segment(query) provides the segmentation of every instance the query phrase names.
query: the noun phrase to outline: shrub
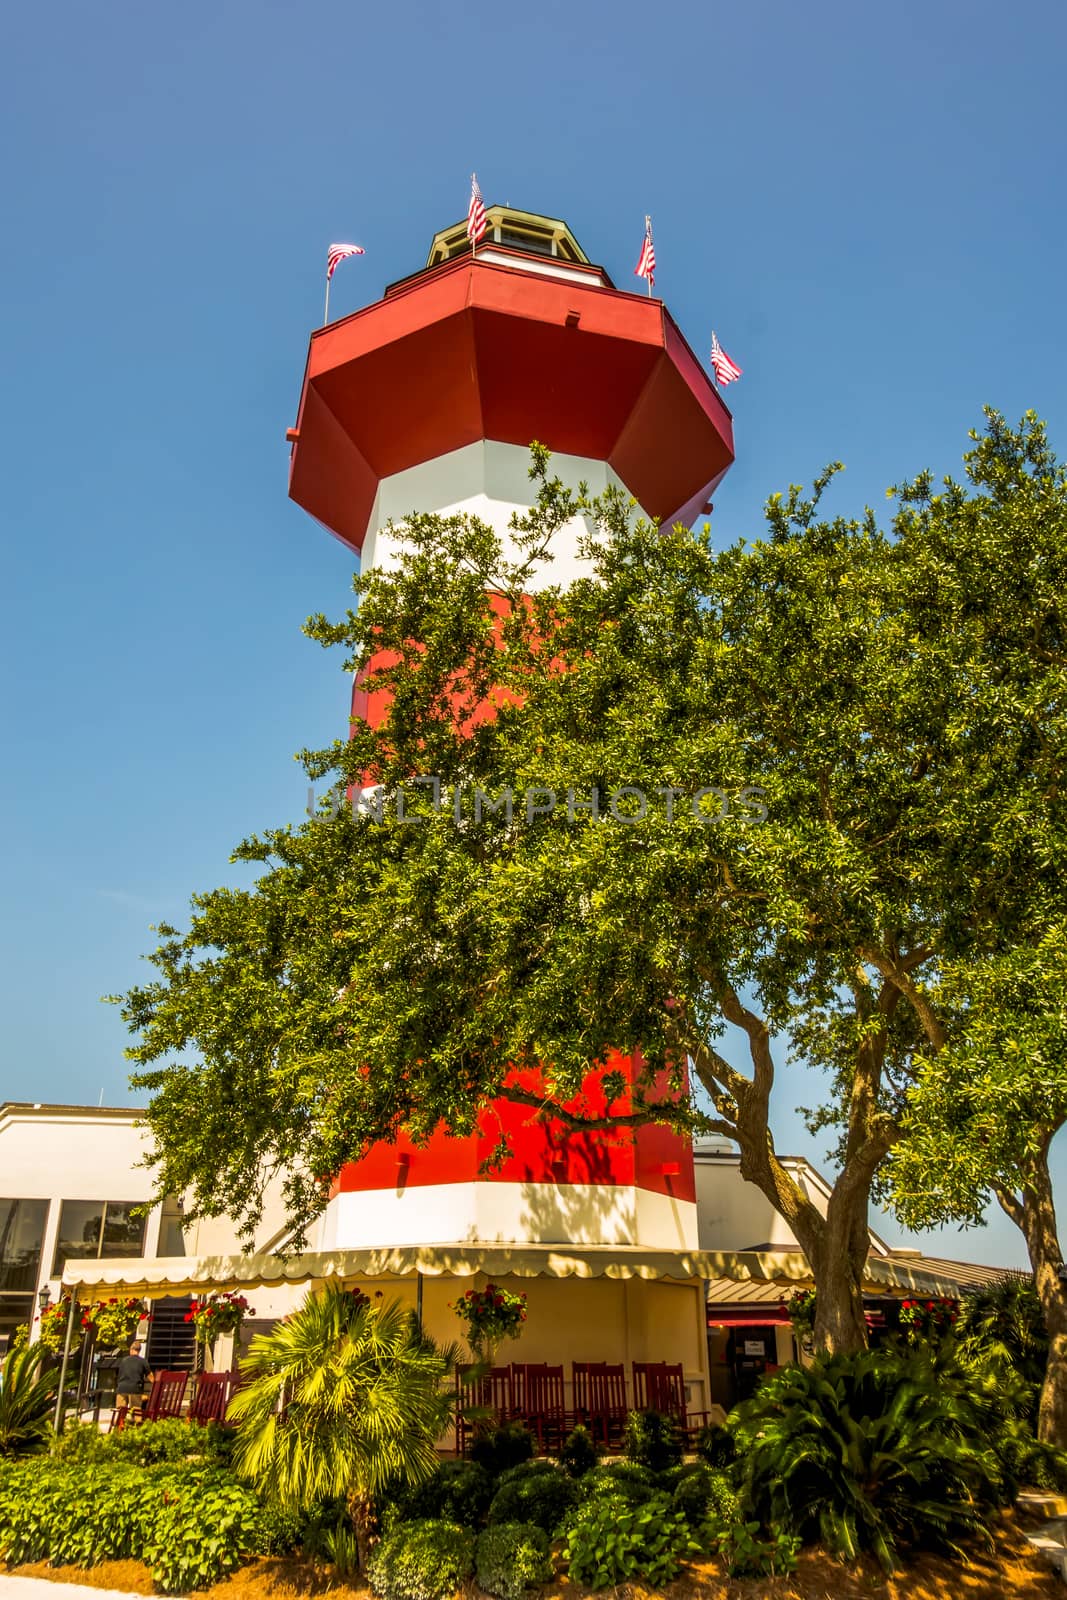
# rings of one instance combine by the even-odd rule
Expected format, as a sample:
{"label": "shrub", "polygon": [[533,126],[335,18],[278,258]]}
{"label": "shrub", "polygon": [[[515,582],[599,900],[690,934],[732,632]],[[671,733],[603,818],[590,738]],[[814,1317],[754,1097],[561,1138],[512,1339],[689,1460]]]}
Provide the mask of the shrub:
{"label": "shrub", "polygon": [[477,1529],[483,1523],[494,1494],[494,1484],[485,1468],[471,1461],[450,1461],[442,1464],[430,1479],[416,1489],[406,1494],[398,1503],[399,1514],[405,1520],[442,1520]]}
{"label": "shrub", "polygon": [[709,1424],[700,1430],[695,1447],[696,1452],[707,1465],[714,1468],[729,1467],[736,1460],[737,1450],[733,1434],[729,1428],[718,1424]]}
{"label": "shrub", "polygon": [[683,1442],[681,1432],[676,1422],[666,1414],[651,1410],[629,1412],[625,1432],[625,1448],[629,1460],[654,1472],[662,1472],[682,1462]]}
{"label": "shrub", "polygon": [[697,1528],[712,1519],[717,1526],[728,1526],[741,1523],[741,1507],[739,1498],[724,1474],[712,1472],[705,1464],[701,1463],[683,1468],[674,1486],[671,1498],[674,1506],[685,1518],[690,1527]]}
{"label": "shrub", "polygon": [[796,1535],[780,1531],[767,1538],[761,1537],[760,1524],[756,1521],[744,1523],[739,1520],[713,1531],[711,1540],[720,1558],[724,1562],[731,1577],[746,1578],[761,1578],[785,1575],[795,1570],[801,1541]]}
{"label": "shrub", "polygon": [[452,1594],[473,1571],[474,1537],[470,1531],[452,1523],[430,1520],[399,1525],[382,1539],[369,1558],[368,1573],[373,1591],[384,1600],[440,1600]]}
{"label": "shrub", "polygon": [[559,1462],[573,1479],[581,1478],[596,1466],[599,1452],[590,1430],[583,1424],[579,1424],[569,1434],[563,1444],[559,1453]]}
{"label": "shrub", "polygon": [[527,1462],[533,1457],[535,1441],[532,1432],[519,1422],[492,1423],[484,1422],[477,1425],[473,1432],[468,1452],[470,1460],[485,1468],[491,1477],[496,1478],[506,1471]]}
{"label": "shrub", "polygon": [[86,1462],[123,1461],[144,1466],[165,1462],[196,1460],[219,1464],[228,1462],[234,1443],[233,1432],[213,1422],[195,1429],[179,1419],[166,1419],[102,1435],[92,1423],[70,1426],[56,1441],[54,1454],[60,1460]]}
{"label": "shrub", "polygon": [[502,1600],[520,1600],[526,1590],[549,1581],[552,1576],[548,1534],[533,1524],[503,1523],[489,1528],[479,1535],[475,1550],[475,1575],[481,1590]]}
{"label": "shrub", "polygon": [[206,1587],[233,1571],[246,1554],[276,1549],[282,1532],[251,1493],[216,1469],[162,1465],[138,1468],[119,1462],[74,1464],[50,1460],[0,1468],[0,1560],[15,1564],[33,1561],[90,1567],[109,1559],[143,1559],[149,1566],[158,1589],[168,1593]]}
{"label": "shrub", "polygon": [[41,1352],[39,1348],[19,1348],[9,1352],[0,1372],[0,1456],[20,1454],[42,1449],[51,1432],[51,1421],[58,1379],[57,1370],[41,1372]]}
{"label": "shrub", "polygon": [[621,1498],[631,1505],[643,1504],[662,1491],[662,1480],[646,1468],[626,1460],[615,1460],[601,1463],[582,1480],[582,1494]]}
{"label": "shrub", "polygon": [[577,1487],[563,1469],[551,1462],[541,1461],[520,1465],[503,1474],[489,1509],[489,1524],[514,1523],[533,1523],[549,1534],[554,1533],[577,1498]]}
{"label": "shrub", "polygon": [[958,1384],[947,1383],[925,1357],[881,1351],[819,1358],[810,1369],[788,1368],[764,1382],[757,1394],[735,1412],[744,1494],[763,1525],[820,1541],[843,1560],[870,1550],[888,1572],[894,1569],[898,1547],[926,1545],[956,1551],[958,1536],[984,1532],[978,1502],[1003,1495],[1003,1469],[982,1433],[980,1417]]}
{"label": "shrub", "polygon": [[658,1588],[677,1577],[682,1561],[700,1550],[681,1514],[673,1509],[665,1495],[659,1495],[640,1505],[631,1505],[619,1498],[597,1496],[580,1506],[568,1523],[564,1555],[568,1562],[570,1580],[598,1589],[639,1578]]}

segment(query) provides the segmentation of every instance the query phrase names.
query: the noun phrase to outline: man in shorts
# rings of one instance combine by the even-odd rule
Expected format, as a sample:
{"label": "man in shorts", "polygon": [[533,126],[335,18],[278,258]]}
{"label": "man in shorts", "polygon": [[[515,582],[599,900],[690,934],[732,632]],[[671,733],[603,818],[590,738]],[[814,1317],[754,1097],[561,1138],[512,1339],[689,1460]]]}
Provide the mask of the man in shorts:
{"label": "man in shorts", "polygon": [[116,1394],[116,1408],[122,1415],[120,1420],[125,1421],[125,1413],[132,1404],[135,1408],[143,1406],[146,1387],[152,1376],[147,1361],[143,1358],[141,1341],[134,1339],[129,1348],[129,1353],[120,1360],[117,1371]]}

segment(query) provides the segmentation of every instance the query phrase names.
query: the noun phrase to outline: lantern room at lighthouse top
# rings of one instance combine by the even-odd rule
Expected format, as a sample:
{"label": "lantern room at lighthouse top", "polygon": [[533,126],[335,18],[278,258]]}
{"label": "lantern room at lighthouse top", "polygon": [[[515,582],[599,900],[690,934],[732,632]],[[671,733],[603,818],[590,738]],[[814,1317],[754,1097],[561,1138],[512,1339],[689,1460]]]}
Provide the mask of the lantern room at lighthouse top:
{"label": "lantern room at lighthouse top", "polygon": [[[582,477],[594,491],[612,481],[624,487],[649,517],[692,525],[734,459],[732,416],[662,300],[616,287],[604,269],[591,263],[566,223],[503,206],[490,206],[486,235],[473,253],[462,220],[434,236],[425,268],[389,286],[380,300],[312,333],[296,426],[291,432],[290,495],[366,562],[380,560],[374,537],[389,519],[413,510],[469,502],[476,487],[493,499],[493,475],[514,481],[516,464],[528,465],[528,446],[537,439]],[[419,469],[444,461],[455,468],[440,491]],[[506,485],[495,498],[515,498]]]}

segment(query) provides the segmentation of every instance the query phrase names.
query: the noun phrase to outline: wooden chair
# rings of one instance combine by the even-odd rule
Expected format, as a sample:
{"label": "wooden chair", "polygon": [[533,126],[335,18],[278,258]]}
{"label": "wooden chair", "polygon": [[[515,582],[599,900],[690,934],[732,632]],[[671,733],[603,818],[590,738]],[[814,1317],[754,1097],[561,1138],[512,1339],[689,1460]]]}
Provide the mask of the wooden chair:
{"label": "wooden chair", "polygon": [[142,1407],[128,1407],[122,1410],[117,1408],[113,1414],[109,1431],[180,1416],[189,1376],[188,1371],[163,1371],[156,1376],[147,1400]]}
{"label": "wooden chair", "polygon": [[673,1417],[688,1441],[690,1430],[685,1393],[684,1370],[682,1364],[633,1362],[634,1407],[639,1411],[654,1410]]}
{"label": "wooden chair", "polygon": [[564,1372],[562,1364],[555,1366],[543,1363],[512,1364],[511,1401],[511,1415],[525,1424],[535,1435],[540,1452],[561,1445],[566,1433],[567,1414],[565,1405]]}
{"label": "wooden chair", "polygon": [[224,1423],[229,1398],[233,1389],[232,1374],[227,1372],[201,1373],[197,1379],[195,1393],[189,1408],[188,1419],[190,1423],[205,1425],[210,1422]]}
{"label": "wooden chair", "polygon": [[[497,1423],[507,1420],[509,1413],[511,1386],[509,1367],[504,1366],[478,1368],[469,1364],[456,1367],[458,1401],[455,1421],[457,1454],[462,1455],[466,1453],[468,1437],[480,1423]],[[472,1379],[471,1373],[479,1374]]]}
{"label": "wooden chair", "polygon": [[626,1422],[627,1406],[624,1365],[600,1363],[572,1363],[574,1421],[585,1423],[595,1440],[599,1435],[606,1448],[621,1443]]}

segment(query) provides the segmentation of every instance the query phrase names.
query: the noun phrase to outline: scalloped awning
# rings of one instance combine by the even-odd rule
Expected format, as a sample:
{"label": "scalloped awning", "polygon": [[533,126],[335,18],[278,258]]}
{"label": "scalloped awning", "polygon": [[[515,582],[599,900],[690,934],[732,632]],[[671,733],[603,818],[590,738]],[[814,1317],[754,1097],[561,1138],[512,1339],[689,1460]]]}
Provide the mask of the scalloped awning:
{"label": "scalloped awning", "polygon": [[[478,1246],[459,1244],[318,1252],[289,1256],[270,1254],[113,1260],[68,1261],[63,1272],[63,1287],[98,1289],[119,1287],[157,1297],[182,1291],[214,1287],[276,1285],[334,1279],[345,1281],[363,1278],[401,1279],[414,1275],[467,1278],[478,1274],[525,1277],[702,1280],[726,1279],[787,1284],[811,1284],[809,1263],[800,1252],[690,1252],[652,1251],[610,1246],[570,1249],[564,1246]],[[953,1280],[912,1265],[872,1256],[865,1270],[865,1284],[871,1290],[900,1289],[919,1293],[952,1295],[959,1291]]]}

